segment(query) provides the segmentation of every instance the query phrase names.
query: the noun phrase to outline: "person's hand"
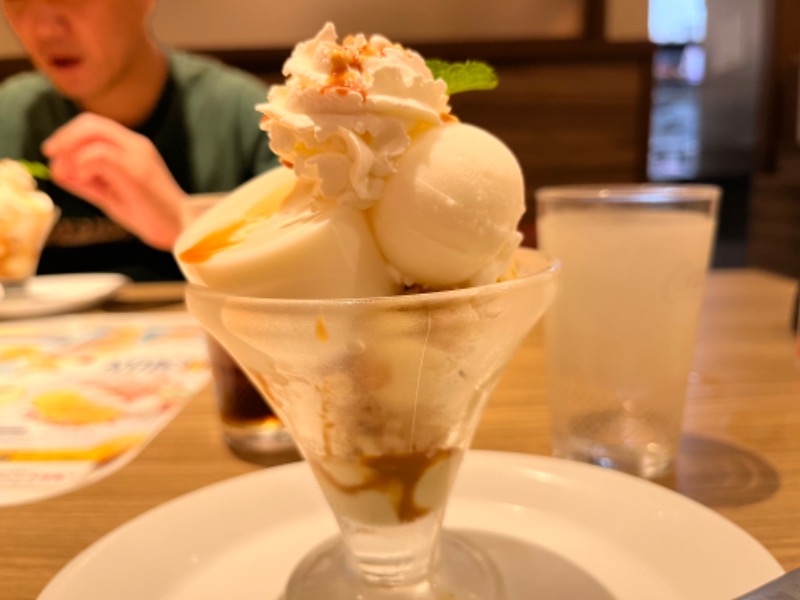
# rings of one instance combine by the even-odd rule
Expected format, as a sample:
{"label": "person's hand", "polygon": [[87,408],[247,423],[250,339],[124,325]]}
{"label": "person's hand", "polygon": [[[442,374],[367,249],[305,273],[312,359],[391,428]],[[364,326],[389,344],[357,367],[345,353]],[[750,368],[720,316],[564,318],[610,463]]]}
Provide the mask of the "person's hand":
{"label": "person's hand", "polygon": [[60,128],[42,144],[42,150],[49,159],[51,176],[55,183],[100,208],[112,219],[150,245],[161,250],[170,250],[180,231],[180,216],[181,204],[185,194],[173,178],[157,150],[150,140],[112,120],[85,112]]}

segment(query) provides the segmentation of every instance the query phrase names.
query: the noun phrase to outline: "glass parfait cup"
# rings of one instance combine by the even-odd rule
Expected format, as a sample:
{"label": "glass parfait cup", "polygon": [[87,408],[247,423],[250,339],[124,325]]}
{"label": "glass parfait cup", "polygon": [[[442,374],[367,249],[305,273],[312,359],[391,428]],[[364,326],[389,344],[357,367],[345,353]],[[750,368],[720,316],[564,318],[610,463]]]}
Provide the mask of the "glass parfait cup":
{"label": "glass parfait cup", "polygon": [[239,363],[291,433],[314,474],[338,522],[342,534],[311,551],[294,571],[286,589],[286,600],[375,598],[419,599],[455,597],[488,600],[502,597],[501,586],[479,550],[460,537],[441,535],[441,523],[453,481],[491,391],[522,340],[547,307],[555,293],[557,262],[533,250],[521,249],[515,254],[515,277],[491,285],[447,291],[361,299],[292,300],[236,297],[195,285],[187,288],[187,308]]}
{"label": "glass parfait cup", "polygon": [[11,211],[7,214],[0,214],[0,286],[4,287],[7,297],[17,297],[25,294],[26,284],[36,273],[42,251],[53,228],[60,218],[61,210],[55,206],[49,211],[29,211],[23,212]]}

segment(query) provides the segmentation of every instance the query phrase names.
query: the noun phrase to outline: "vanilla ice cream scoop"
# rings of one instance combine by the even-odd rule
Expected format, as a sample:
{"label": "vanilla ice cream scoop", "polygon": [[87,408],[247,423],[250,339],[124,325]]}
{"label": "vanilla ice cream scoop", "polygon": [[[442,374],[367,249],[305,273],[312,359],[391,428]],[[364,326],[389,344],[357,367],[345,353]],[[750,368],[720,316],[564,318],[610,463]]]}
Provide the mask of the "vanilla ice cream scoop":
{"label": "vanilla ice cream scoop", "polygon": [[493,282],[507,272],[511,255],[522,239],[516,227],[525,210],[523,174],[515,156],[500,140],[483,130],[470,125],[452,123],[428,130],[414,140],[398,162],[396,173],[388,178],[384,192],[371,210],[372,227],[378,246],[387,260],[399,273],[403,282],[435,289],[479,285]]}
{"label": "vanilla ice cream scoop", "polygon": [[236,190],[197,219],[175,244],[175,255],[188,281],[240,295],[281,298],[331,298],[394,295],[399,290],[373,240],[364,211],[334,203],[315,200],[311,194],[310,185],[302,182],[286,167],[278,167],[250,181]]}
{"label": "vanilla ice cream scoop", "polygon": [[38,264],[42,248],[55,220],[56,210],[49,196],[37,189],[36,181],[19,162],[9,159],[0,159],[0,281],[7,285],[23,281],[34,273]]}

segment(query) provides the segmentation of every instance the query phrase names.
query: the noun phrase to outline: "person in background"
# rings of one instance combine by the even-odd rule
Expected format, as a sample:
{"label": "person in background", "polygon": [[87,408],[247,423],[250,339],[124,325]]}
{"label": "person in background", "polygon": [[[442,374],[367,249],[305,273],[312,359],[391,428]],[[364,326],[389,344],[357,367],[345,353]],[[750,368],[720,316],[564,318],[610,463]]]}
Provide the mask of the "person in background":
{"label": "person in background", "polygon": [[186,194],[227,191],[278,163],[260,129],[254,105],[265,100],[266,86],[254,77],[197,55],[163,49],[154,39],[149,22],[157,0],[1,0],[6,18],[27,52],[37,71],[12,76],[0,86],[0,156],[49,164],[51,180],[39,184],[63,211],[40,261],[39,273],[105,271],[121,272],[137,280],[168,280],[182,277],[169,251],[180,230],[181,203]]}

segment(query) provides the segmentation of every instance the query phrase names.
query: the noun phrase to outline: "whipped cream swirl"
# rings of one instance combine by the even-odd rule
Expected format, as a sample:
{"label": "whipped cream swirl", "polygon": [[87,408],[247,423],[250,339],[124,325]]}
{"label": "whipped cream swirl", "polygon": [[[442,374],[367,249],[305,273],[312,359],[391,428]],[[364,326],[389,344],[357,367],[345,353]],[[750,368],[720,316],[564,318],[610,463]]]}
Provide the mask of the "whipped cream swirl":
{"label": "whipped cream swirl", "polygon": [[361,34],[346,37],[340,45],[334,25],[328,22],[312,40],[298,44],[282,69],[287,83],[271,87],[266,103],[256,107],[264,116],[260,127],[269,133],[271,148],[285,165],[292,167],[299,178],[313,182],[315,196],[362,209],[369,208],[382,194],[385,178],[394,172],[396,160],[407,149],[412,137],[449,118],[450,109],[445,82],[434,79],[421,56],[376,34],[368,38]]}
{"label": "whipped cream swirl", "polygon": [[0,159],[0,280],[6,285],[23,281],[35,272],[42,246],[53,223],[53,218],[56,214],[52,201],[45,193],[38,191],[36,181],[19,162],[9,159]]}
{"label": "whipped cream swirl", "polygon": [[11,159],[0,159],[0,217],[4,216],[9,218],[22,211],[48,212],[52,210],[53,206],[49,196],[38,190],[36,181],[20,163]]}

